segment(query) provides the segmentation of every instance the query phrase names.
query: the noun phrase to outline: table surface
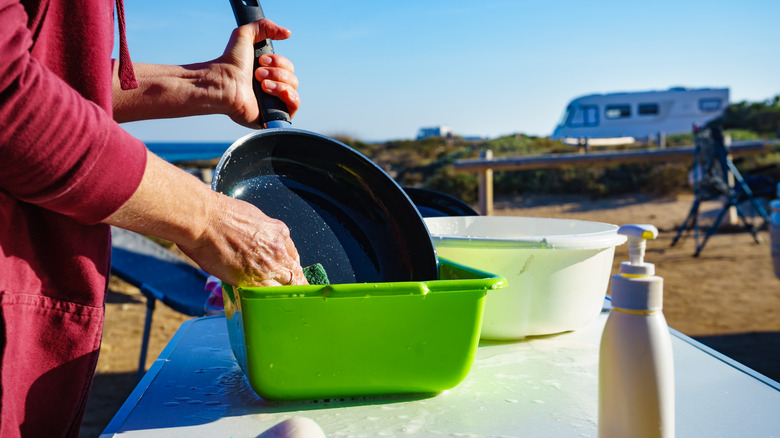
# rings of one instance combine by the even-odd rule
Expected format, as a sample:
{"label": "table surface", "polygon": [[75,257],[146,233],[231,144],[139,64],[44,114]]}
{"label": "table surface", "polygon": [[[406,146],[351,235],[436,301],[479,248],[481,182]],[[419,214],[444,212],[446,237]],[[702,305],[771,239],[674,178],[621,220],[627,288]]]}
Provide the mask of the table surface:
{"label": "table surface", "polygon": [[[277,403],[266,402],[255,395],[231,353],[224,317],[206,317],[185,322],[105,430],[100,438],[199,436],[218,437],[256,437],[275,424],[292,417],[308,417],[317,422],[329,437],[413,436],[524,437],[597,437],[598,348],[607,313],[603,313],[586,328],[567,333],[502,343],[481,341],[470,374],[455,388],[436,395]],[[676,432],[679,437],[780,437],[780,384],[671,329],[674,357],[676,396]]]}

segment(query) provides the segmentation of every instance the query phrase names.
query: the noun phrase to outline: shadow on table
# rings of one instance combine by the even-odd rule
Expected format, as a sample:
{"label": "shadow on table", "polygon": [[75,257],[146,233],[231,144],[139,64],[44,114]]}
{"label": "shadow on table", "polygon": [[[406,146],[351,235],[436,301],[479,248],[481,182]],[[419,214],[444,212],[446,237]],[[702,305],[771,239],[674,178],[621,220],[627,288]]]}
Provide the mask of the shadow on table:
{"label": "shadow on table", "polygon": [[697,341],[776,381],[780,383],[780,332],[754,332],[748,333],[694,337]]}
{"label": "shadow on table", "polygon": [[92,387],[79,436],[81,438],[94,438],[98,437],[132,392],[136,384],[136,371],[121,373],[109,373],[97,374],[94,378]]}

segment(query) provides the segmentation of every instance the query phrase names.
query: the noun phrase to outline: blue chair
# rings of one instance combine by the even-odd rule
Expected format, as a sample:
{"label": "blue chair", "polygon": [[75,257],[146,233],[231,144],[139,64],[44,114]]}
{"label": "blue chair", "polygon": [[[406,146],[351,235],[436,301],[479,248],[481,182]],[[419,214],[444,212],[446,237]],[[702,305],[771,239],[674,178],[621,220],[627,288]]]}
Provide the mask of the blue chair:
{"label": "blue chair", "polygon": [[111,269],[113,274],[139,289],[148,302],[139,361],[138,380],[145,374],[145,365],[153,313],[156,301],[160,301],[177,312],[194,317],[205,315],[205,303],[211,292],[204,290],[208,275],[144,236],[137,233],[118,228],[112,226],[112,256]]}

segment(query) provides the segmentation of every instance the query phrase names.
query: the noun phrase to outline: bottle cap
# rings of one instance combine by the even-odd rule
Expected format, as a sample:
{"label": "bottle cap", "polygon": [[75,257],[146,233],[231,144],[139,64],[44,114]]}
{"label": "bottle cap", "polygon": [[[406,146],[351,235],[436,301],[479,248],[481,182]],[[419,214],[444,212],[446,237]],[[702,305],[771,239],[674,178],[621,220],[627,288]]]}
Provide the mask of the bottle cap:
{"label": "bottle cap", "polygon": [[613,275],[612,280],[611,303],[614,308],[627,310],[644,311],[658,311],[662,310],[663,304],[663,279],[657,276],[627,277],[623,275]]}

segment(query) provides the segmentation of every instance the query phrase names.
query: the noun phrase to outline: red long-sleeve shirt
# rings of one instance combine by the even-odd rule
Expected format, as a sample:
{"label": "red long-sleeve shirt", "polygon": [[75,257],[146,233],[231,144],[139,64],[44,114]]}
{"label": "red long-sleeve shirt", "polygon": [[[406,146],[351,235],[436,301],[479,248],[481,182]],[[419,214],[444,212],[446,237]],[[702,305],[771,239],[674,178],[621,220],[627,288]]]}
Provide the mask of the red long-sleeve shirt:
{"label": "red long-sleeve shirt", "polygon": [[112,92],[113,0],[0,0],[0,306],[0,334],[2,391],[0,403],[0,436],[77,436],[98,353],[102,329],[104,297],[110,265],[110,236],[108,226],[98,223],[119,208],[134,193],[142,178],[146,158],[144,145],[120,128],[112,119]]}

